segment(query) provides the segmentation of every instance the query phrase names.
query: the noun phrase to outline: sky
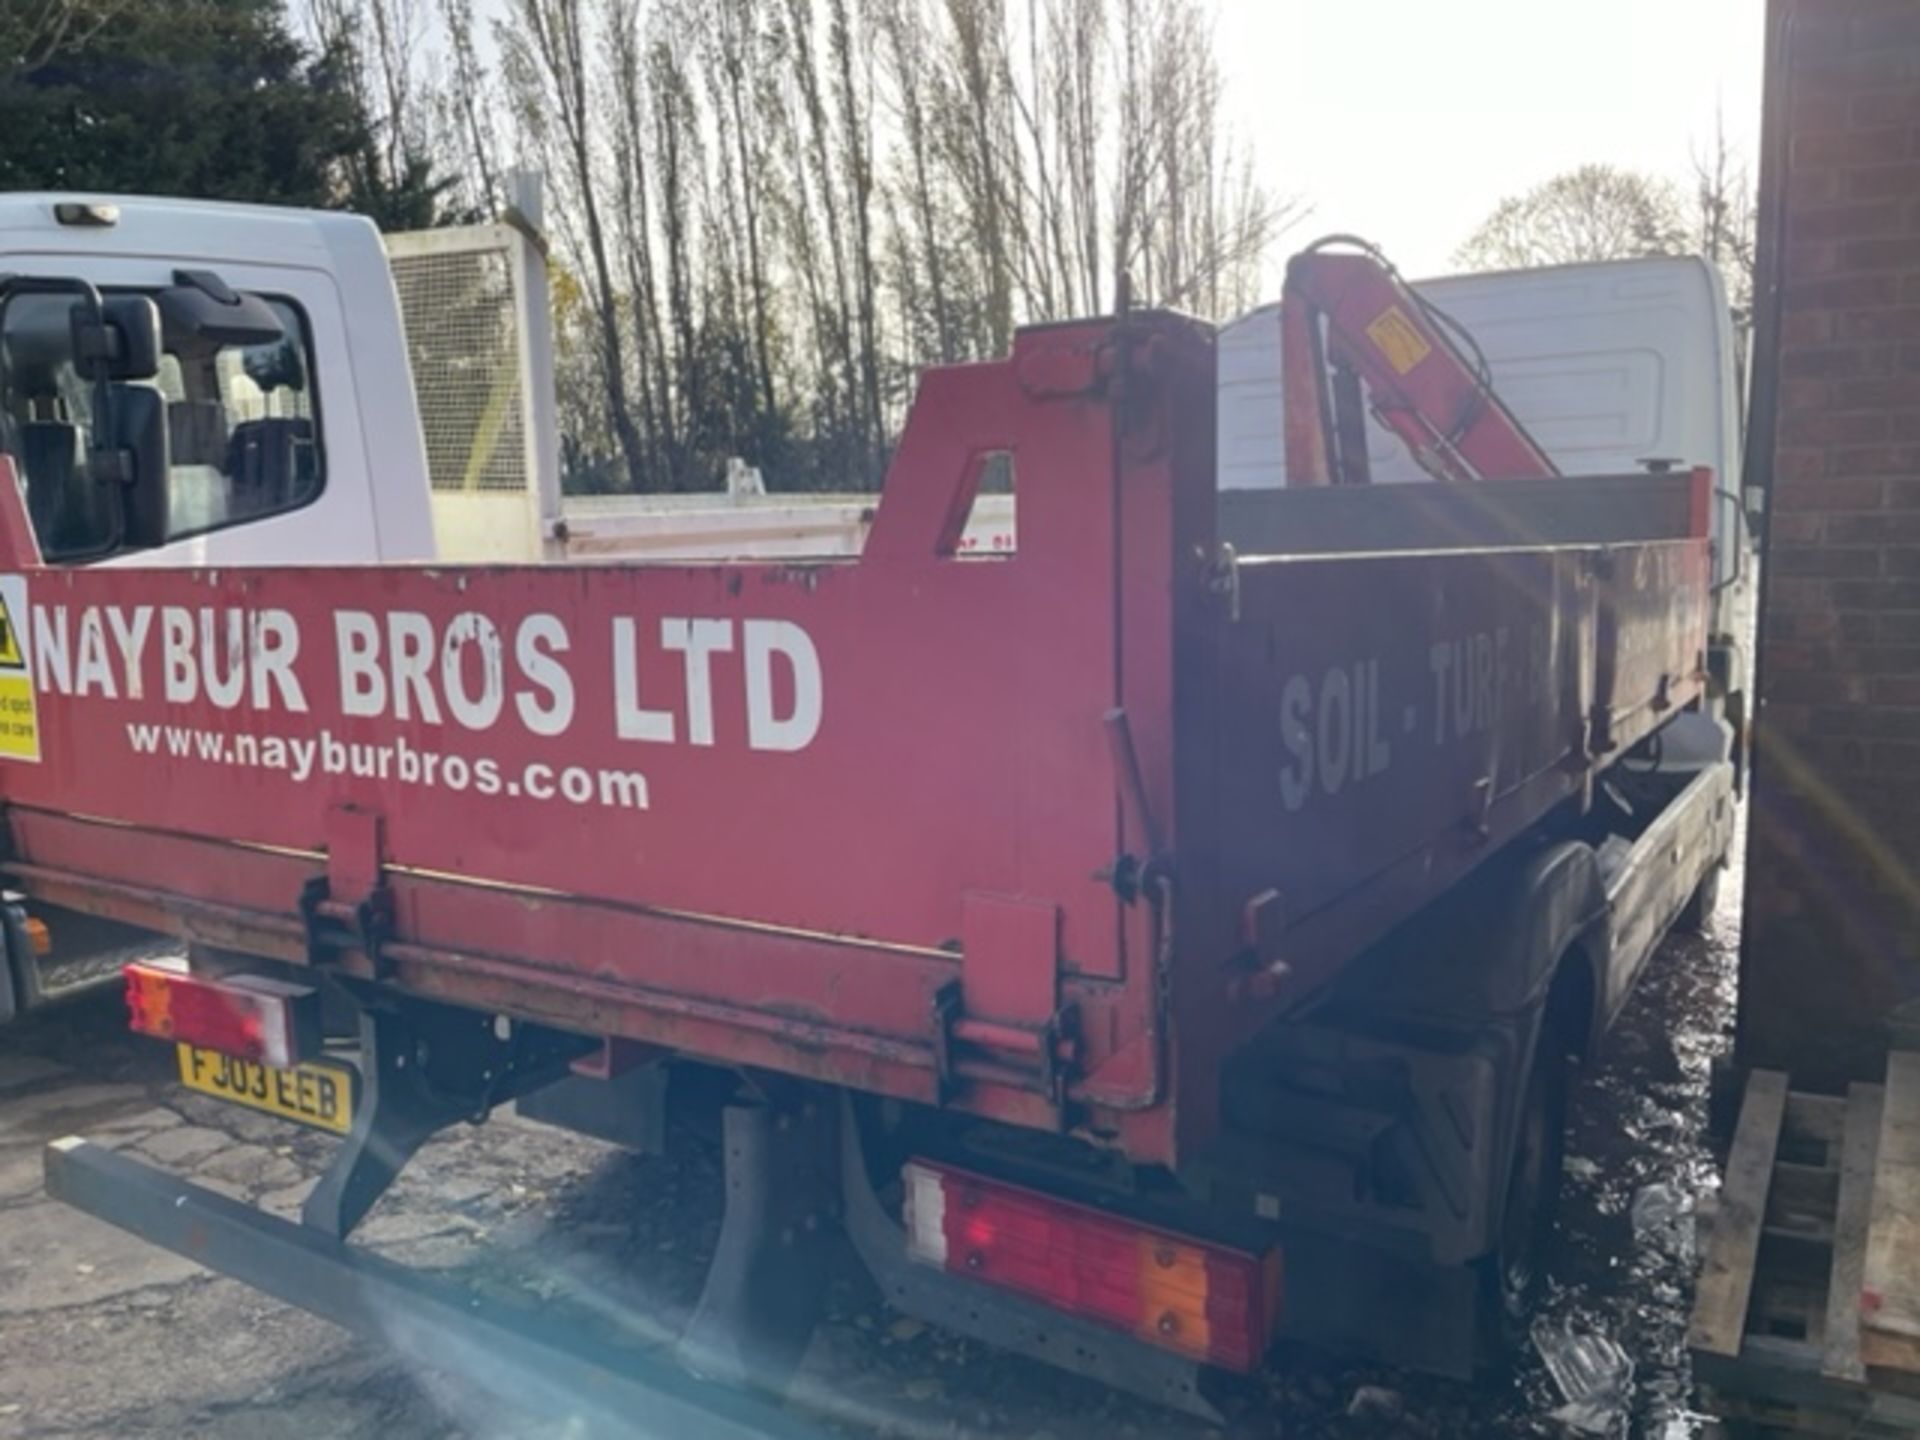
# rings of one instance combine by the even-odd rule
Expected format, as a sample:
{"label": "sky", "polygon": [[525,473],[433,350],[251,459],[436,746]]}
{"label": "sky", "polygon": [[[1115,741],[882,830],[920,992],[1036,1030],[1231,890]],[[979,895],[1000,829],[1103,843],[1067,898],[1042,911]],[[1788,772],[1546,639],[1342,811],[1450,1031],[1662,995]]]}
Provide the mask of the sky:
{"label": "sky", "polygon": [[1282,240],[1286,252],[1328,231],[1352,232],[1374,241],[1410,276],[1448,273],[1453,252],[1501,199],[1575,166],[1600,161],[1688,182],[1693,152],[1710,144],[1719,112],[1731,147],[1748,159],[1757,158],[1765,0],[1218,0],[1217,38],[1236,129],[1255,149],[1258,172],[1267,185],[1314,207]]}

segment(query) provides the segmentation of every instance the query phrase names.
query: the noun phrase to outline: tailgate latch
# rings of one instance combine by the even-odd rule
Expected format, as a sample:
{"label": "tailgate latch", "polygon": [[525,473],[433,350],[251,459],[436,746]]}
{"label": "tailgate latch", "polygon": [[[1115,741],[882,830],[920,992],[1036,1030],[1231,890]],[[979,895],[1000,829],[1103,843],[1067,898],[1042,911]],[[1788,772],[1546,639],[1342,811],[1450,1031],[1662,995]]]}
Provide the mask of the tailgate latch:
{"label": "tailgate latch", "polygon": [[1043,1094],[1058,1113],[1064,1110],[1067,1080],[1078,1054],[1077,1006],[1065,1005],[1034,1027],[1018,1026],[969,1015],[964,1008],[962,982],[953,981],[939,987],[934,1002],[937,1103],[947,1105],[967,1082],[995,1083]]}
{"label": "tailgate latch", "polygon": [[343,949],[358,948],[366,954],[376,979],[387,979],[391,969],[383,954],[383,942],[393,934],[393,897],[383,878],[382,821],[378,813],[350,805],[333,806],[327,816],[327,872],[305,881],[297,904],[306,930],[309,963],[317,967],[332,963]]}
{"label": "tailgate latch", "polygon": [[1059,1003],[1059,908],[1055,904],[970,892],[964,899],[961,979],[940,986],[933,1003],[935,1069],[939,1103],[946,1104],[964,1082],[995,1083],[1044,1094],[1058,1113],[1064,1110],[1067,1076],[1077,1055],[1076,1009]]}

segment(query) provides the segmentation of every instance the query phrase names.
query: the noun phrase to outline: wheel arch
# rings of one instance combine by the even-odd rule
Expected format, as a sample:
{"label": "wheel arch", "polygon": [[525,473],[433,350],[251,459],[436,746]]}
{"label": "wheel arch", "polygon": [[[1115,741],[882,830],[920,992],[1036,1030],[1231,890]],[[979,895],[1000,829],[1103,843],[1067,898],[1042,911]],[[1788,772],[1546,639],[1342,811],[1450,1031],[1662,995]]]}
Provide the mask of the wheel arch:
{"label": "wheel arch", "polygon": [[1592,1052],[1604,1025],[1606,1010],[1604,957],[1609,916],[1606,892],[1595,850],[1583,842],[1567,841],[1548,847],[1527,867],[1516,901],[1515,951],[1511,957],[1516,991],[1540,1001],[1539,1017],[1567,1041],[1570,1054],[1583,1059]]}
{"label": "wheel arch", "polygon": [[1542,1035],[1556,1038],[1569,1058],[1583,1061],[1593,1054],[1604,1031],[1605,997],[1604,972],[1591,953],[1591,934],[1571,937],[1554,965],[1541,1017]]}
{"label": "wheel arch", "polygon": [[1476,1026],[1495,1025],[1519,1032],[1522,1052],[1530,1052],[1536,1020],[1550,1009],[1567,1025],[1578,1055],[1588,1055],[1605,1022],[1605,957],[1608,934],[1607,897],[1595,851],[1583,842],[1569,840],[1501,859],[1383,947],[1374,963],[1356,967],[1346,988],[1352,1004],[1363,1008],[1373,996],[1392,994],[1396,1011],[1429,1014]]}

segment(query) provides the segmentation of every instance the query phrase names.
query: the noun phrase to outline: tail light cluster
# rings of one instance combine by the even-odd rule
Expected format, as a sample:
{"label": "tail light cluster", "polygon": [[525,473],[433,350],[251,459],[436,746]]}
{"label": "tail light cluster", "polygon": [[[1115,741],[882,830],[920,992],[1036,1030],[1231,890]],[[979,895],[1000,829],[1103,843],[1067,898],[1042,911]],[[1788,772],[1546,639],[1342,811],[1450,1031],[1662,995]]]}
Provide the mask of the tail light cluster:
{"label": "tail light cluster", "polygon": [[158,966],[136,963],[123,967],[130,1027],[134,1032],[193,1045],[276,1068],[290,1068],[318,1051],[321,1045],[320,997],[315,990],[262,976],[242,975],[214,980]]}
{"label": "tail light cluster", "polygon": [[1140,1340],[1242,1373],[1256,1369],[1265,1355],[1278,1313],[1281,1285],[1280,1251],[1256,1254],[1150,1227],[1086,1206],[926,1160],[913,1160],[903,1170],[909,1252],[922,1262],[1033,1298],[1071,1314],[1129,1331]]}

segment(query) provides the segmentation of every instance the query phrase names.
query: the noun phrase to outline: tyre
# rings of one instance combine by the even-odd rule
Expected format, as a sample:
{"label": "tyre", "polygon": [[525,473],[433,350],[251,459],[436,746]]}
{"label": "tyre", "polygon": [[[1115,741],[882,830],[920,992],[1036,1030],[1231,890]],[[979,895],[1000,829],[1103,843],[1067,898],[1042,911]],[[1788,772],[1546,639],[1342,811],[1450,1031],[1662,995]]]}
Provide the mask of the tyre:
{"label": "tyre", "polygon": [[1702,879],[1674,922],[1675,929],[1692,934],[1703,933],[1716,910],[1724,867],[1717,861]]}
{"label": "tyre", "polygon": [[1496,1249],[1481,1262],[1487,1359],[1498,1364],[1509,1356],[1525,1336],[1527,1324],[1543,1287],[1548,1247],[1559,1203],[1564,1165],[1569,1062],[1564,1043],[1550,1023],[1541,1033],[1521,1104],[1502,1200]]}

